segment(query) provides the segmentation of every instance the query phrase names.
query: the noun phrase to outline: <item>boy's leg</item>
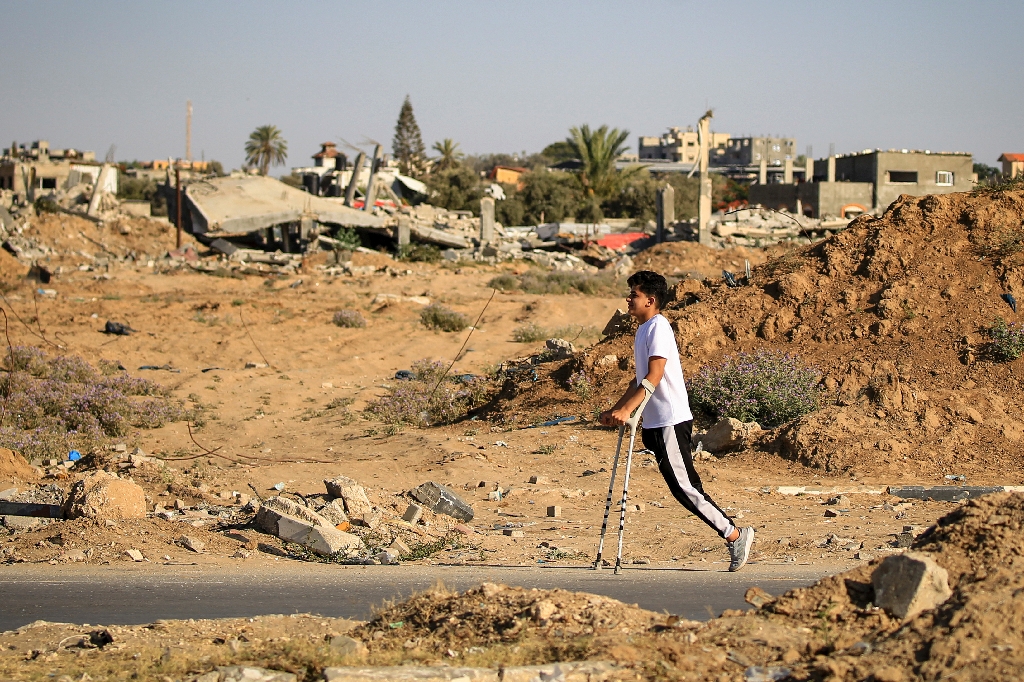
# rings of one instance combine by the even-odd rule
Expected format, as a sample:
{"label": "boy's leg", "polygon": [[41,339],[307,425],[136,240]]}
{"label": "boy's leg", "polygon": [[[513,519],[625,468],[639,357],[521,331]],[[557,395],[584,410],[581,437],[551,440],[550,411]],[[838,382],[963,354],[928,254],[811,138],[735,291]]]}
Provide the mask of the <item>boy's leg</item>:
{"label": "boy's leg", "polygon": [[704,491],[698,475],[693,466],[691,448],[692,420],[671,426],[651,429],[642,429],[642,439],[645,446],[654,453],[660,470],[673,495],[684,507],[703,521],[724,539],[733,533],[735,527],[732,521]]}

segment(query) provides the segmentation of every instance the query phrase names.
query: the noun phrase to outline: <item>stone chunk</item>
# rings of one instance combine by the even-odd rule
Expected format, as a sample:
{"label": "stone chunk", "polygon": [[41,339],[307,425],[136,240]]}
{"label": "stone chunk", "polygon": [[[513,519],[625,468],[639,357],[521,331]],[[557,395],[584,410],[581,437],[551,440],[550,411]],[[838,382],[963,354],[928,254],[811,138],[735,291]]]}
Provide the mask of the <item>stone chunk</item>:
{"label": "stone chunk", "polygon": [[227,666],[218,668],[219,682],[296,682],[297,678],[295,674],[250,666]]}
{"label": "stone chunk", "polygon": [[335,498],[339,498],[343,500],[346,513],[351,517],[359,517],[372,511],[372,506],[363,487],[354,480],[343,476],[332,479],[325,479],[324,481],[328,494]]}
{"label": "stone chunk", "polygon": [[529,481],[531,484],[544,485],[550,483],[547,477],[539,475],[535,475],[530,477]]}
{"label": "stone chunk", "polygon": [[101,470],[89,474],[74,484],[65,505],[65,515],[69,518],[112,518],[116,519],[145,518],[147,511],[144,490],[133,482],[121,479],[114,475]]}
{"label": "stone chunk", "polygon": [[5,515],[7,516],[0,516],[0,523],[11,532],[20,532],[33,530],[49,523],[48,519],[24,516]]}
{"label": "stone chunk", "polygon": [[547,517],[558,518],[561,516],[561,507],[557,505],[547,506]]}
{"label": "stone chunk", "polygon": [[383,565],[391,565],[399,563],[400,557],[396,551],[389,549],[384,549],[376,555],[377,560]]}
{"label": "stone chunk", "polygon": [[145,559],[141,551],[134,549],[130,549],[125,551],[125,555],[131,560],[135,562],[141,562],[145,560]]}
{"label": "stone chunk", "polygon": [[352,656],[358,658],[365,658],[368,652],[366,645],[361,641],[344,635],[331,638],[330,645],[332,652],[343,657]]}
{"label": "stone chunk", "polygon": [[349,521],[344,509],[344,503],[342,499],[338,498],[332,500],[318,511],[319,514],[330,523],[335,526],[342,524]]}
{"label": "stone chunk", "polygon": [[723,452],[742,445],[748,438],[762,430],[759,424],[755,422],[745,423],[730,417],[721,420],[711,427],[705,435],[700,438],[704,450],[714,453]]}
{"label": "stone chunk", "polygon": [[629,313],[618,308],[601,331],[603,336],[614,337],[632,331],[633,322]]}
{"label": "stone chunk", "polygon": [[186,535],[182,535],[179,539],[179,544],[183,547],[193,552],[200,553],[205,549],[205,543],[199,539]]}
{"label": "stone chunk", "polygon": [[407,557],[411,554],[411,550],[405,542],[399,538],[395,538],[395,539],[388,548],[397,554],[401,558]]}
{"label": "stone chunk", "polygon": [[524,531],[516,529],[504,529],[503,532],[504,535],[510,537],[524,537],[525,535]]}
{"label": "stone chunk", "polygon": [[872,573],[872,583],[875,593],[875,604],[900,619],[909,620],[925,610],[933,609],[947,600],[952,593],[948,585],[948,573],[931,558],[925,554],[917,552],[907,552],[902,554],[886,557]]}
{"label": "stone chunk", "polygon": [[575,346],[570,342],[563,339],[555,338],[545,340],[545,344],[548,358],[552,360],[560,360],[572,358],[576,351]]}
{"label": "stone chunk", "polygon": [[428,481],[410,491],[413,498],[434,512],[448,515],[461,521],[470,521],[475,517],[472,507],[459,498],[452,490],[433,481]]}
{"label": "stone chunk", "polygon": [[774,597],[770,594],[761,588],[755,586],[747,589],[744,596],[744,600],[756,608],[761,608],[765,605],[774,601]]}
{"label": "stone chunk", "polygon": [[338,530],[330,526],[315,526],[304,520],[277,513],[277,537],[288,542],[294,542],[302,545],[321,555],[330,555],[342,552],[349,552],[356,551],[364,545],[358,536]]}
{"label": "stone chunk", "polygon": [[420,505],[414,504],[410,504],[403,515],[403,520],[414,525],[420,520],[423,509]]}

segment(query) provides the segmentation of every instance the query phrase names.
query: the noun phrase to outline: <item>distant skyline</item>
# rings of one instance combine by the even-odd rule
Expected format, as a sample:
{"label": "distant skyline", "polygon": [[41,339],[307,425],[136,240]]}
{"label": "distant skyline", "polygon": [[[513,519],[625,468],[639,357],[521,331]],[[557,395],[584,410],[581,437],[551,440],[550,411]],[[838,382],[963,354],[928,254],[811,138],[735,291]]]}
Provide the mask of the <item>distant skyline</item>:
{"label": "distant skyline", "polygon": [[52,146],[93,149],[101,159],[113,143],[118,161],[185,156],[185,100],[193,101],[192,157],[220,160],[227,170],[242,165],[247,135],[259,125],[276,124],[288,142],[288,165],[271,169],[274,176],[308,164],[322,142],[351,143],[367,150],[378,141],[389,151],[401,102],[409,94],[427,147],[444,138],[453,138],[465,153],[536,152],[567,135],[569,127],[585,123],[628,129],[633,153],[640,135],[659,135],[669,127],[693,125],[708,107],[715,109],[712,129],[737,135],[776,134],[796,138],[799,154],[812,144],[815,157],[868,148],[901,148],[972,152],[976,161],[994,166],[1001,152],[1024,152],[1024,65],[1019,61],[1024,3],[931,1],[837,3],[555,2],[480,3],[346,2],[1,2],[4,52],[0,90],[0,146],[46,138]]}

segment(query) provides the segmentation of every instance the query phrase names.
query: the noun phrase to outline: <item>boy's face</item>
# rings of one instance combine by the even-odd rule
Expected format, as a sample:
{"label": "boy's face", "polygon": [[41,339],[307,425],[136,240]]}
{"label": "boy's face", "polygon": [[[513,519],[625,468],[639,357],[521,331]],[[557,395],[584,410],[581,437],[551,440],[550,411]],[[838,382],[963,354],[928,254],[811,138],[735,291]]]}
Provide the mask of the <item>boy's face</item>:
{"label": "boy's face", "polygon": [[657,311],[657,302],[655,296],[650,296],[641,291],[636,285],[630,287],[630,292],[626,297],[628,313],[634,317],[643,317],[653,311]]}

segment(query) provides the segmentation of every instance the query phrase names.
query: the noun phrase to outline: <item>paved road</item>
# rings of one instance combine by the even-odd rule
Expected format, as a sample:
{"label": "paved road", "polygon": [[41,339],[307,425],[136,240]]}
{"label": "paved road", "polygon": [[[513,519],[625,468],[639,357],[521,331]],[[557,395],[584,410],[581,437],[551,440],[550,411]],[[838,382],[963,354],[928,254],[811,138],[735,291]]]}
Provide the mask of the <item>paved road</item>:
{"label": "paved road", "polygon": [[264,614],[310,612],[327,616],[366,619],[375,605],[427,588],[439,580],[452,589],[462,590],[485,581],[541,588],[560,588],[601,594],[657,611],[667,611],[694,619],[706,619],[728,608],[746,608],[742,595],[749,586],[758,585],[774,594],[808,584],[825,575],[843,570],[841,566],[748,565],[742,572],[731,574],[723,569],[701,571],[631,568],[616,577],[610,569],[597,572],[583,568],[539,568],[414,566],[333,566],[318,564],[284,564],[279,565],[215,569],[188,566],[105,567],[16,565],[0,568],[0,631],[12,629],[36,620],[99,624],[139,624],[165,619],[248,617]]}

